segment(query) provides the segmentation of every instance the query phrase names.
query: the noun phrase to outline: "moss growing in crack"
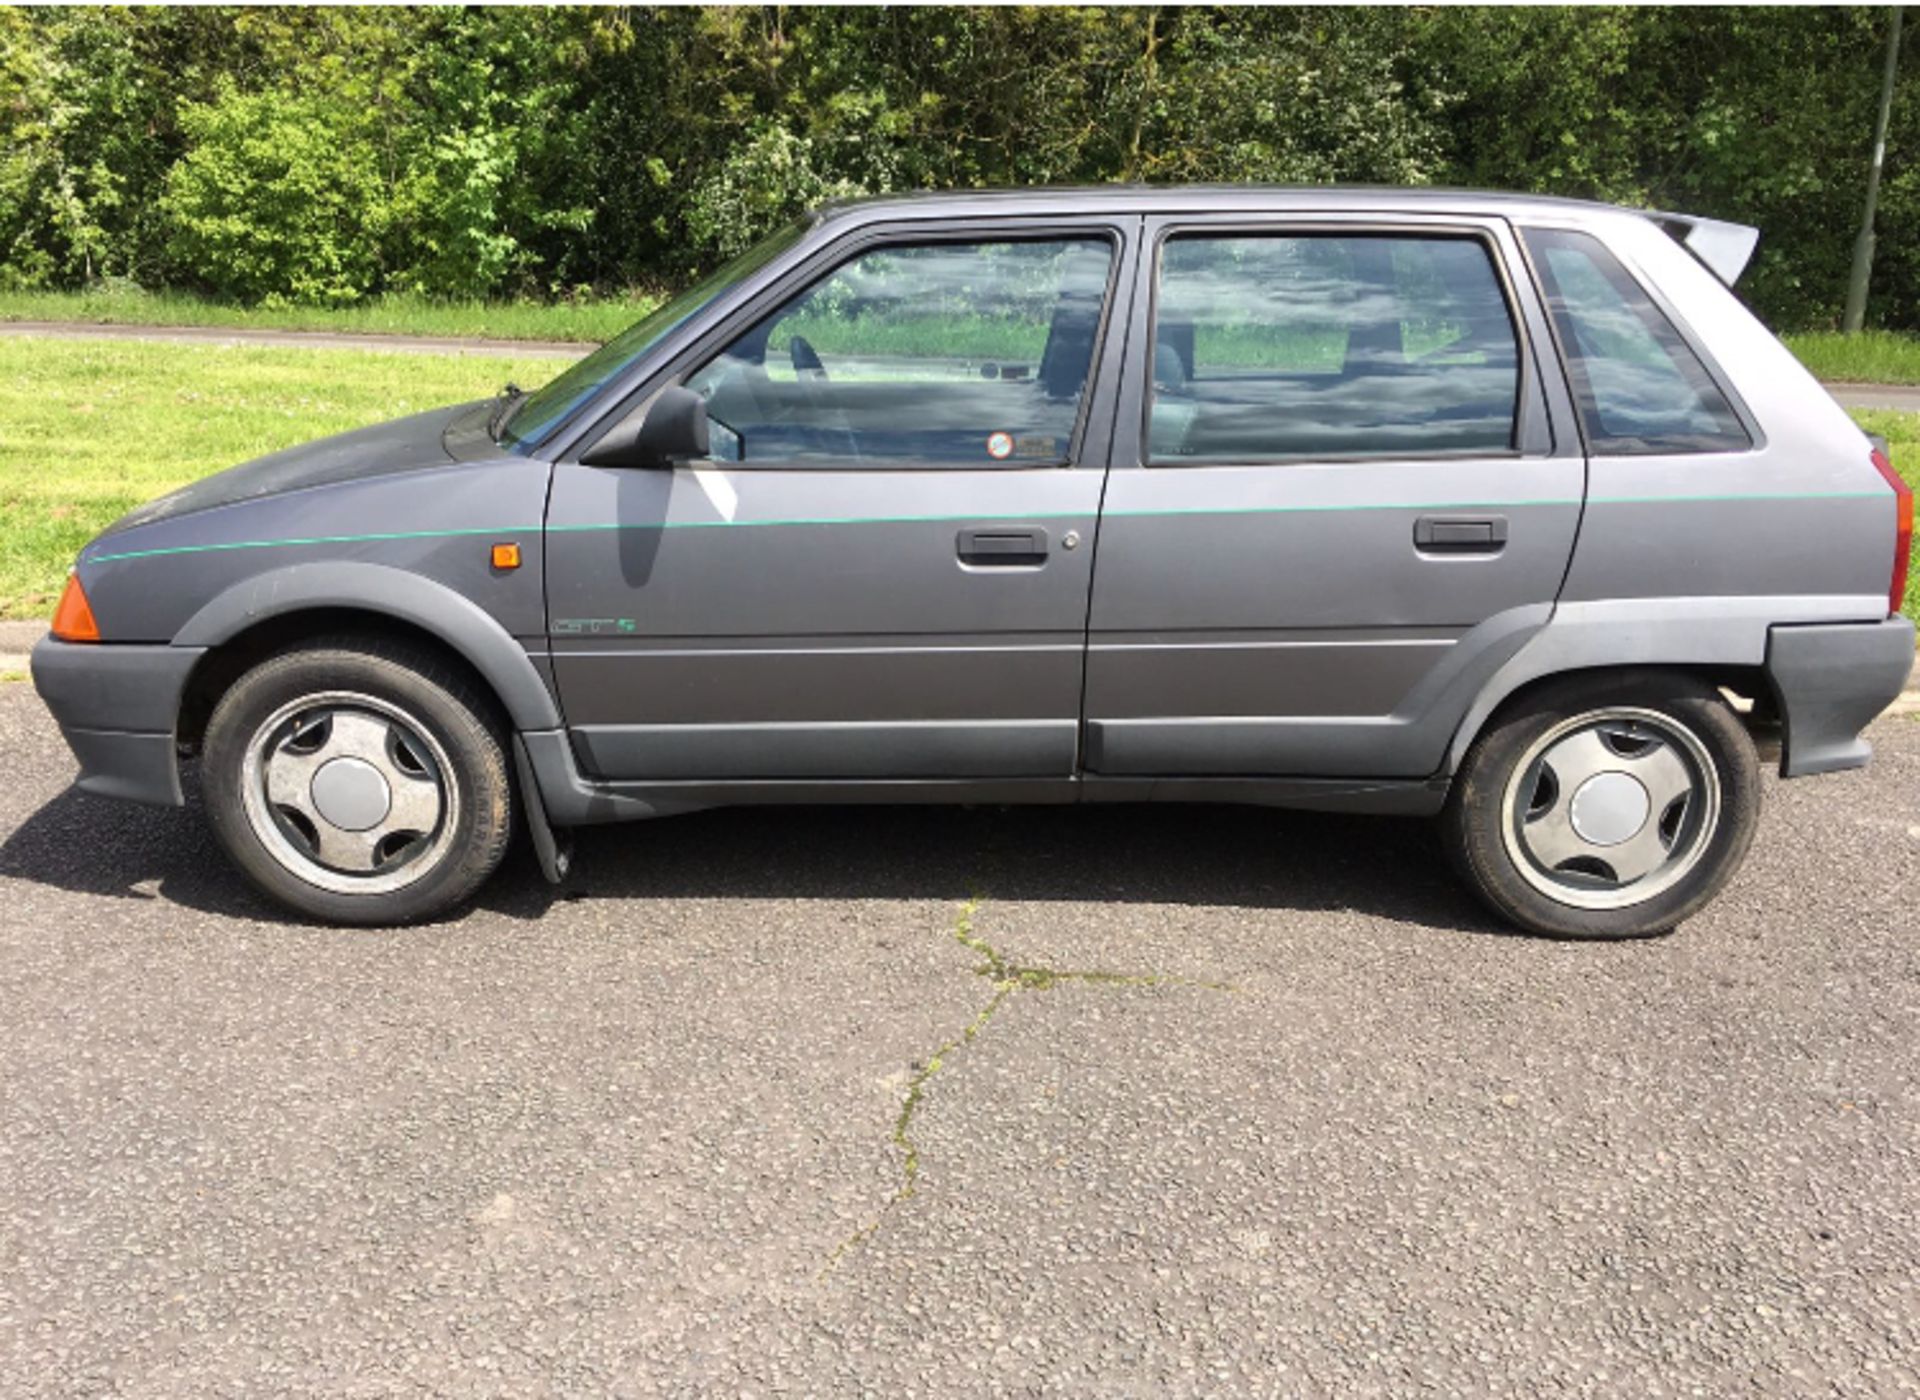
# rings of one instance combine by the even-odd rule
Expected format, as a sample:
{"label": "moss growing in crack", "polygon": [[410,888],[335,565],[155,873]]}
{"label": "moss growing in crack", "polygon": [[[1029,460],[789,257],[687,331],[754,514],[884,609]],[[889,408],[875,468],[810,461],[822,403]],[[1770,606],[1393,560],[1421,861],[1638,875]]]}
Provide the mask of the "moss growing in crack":
{"label": "moss growing in crack", "polygon": [[954,940],[985,957],[986,962],[974,971],[1009,990],[1046,990],[1065,982],[1144,987],[1167,985],[1190,986],[1223,991],[1233,990],[1229,985],[1157,973],[1130,973],[1100,969],[1058,969],[1041,965],[1016,963],[974,932],[972,920],[983,900],[976,897],[964,907],[953,931]]}
{"label": "moss growing in crack", "polygon": [[972,922],[984,899],[978,895],[964,905],[951,931],[953,939],[985,960],[972,970],[993,986],[992,997],[963,1030],[914,1065],[891,1137],[902,1158],[902,1181],[872,1220],[852,1233],[836,1247],[821,1270],[822,1278],[831,1273],[848,1253],[873,1235],[895,1207],[916,1195],[921,1166],[919,1149],[911,1135],[912,1124],[924,1101],[929,1083],[951,1057],[975,1041],[1008,999],[1023,991],[1047,991],[1065,983],[1134,987],[1183,986],[1232,992],[1232,985],[1157,973],[1131,973],[1100,969],[1062,969],[1017,963],[976,933]]}

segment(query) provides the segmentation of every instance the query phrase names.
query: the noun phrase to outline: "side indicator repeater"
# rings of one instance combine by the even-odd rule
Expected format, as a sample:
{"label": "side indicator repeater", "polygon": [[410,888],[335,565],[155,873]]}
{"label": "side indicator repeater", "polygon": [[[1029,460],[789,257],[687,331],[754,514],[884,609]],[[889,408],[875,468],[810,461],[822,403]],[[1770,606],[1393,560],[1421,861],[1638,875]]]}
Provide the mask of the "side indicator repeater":
{"label": "side indicator repeater", "polygon": [[65,587],[57,606],[51,624],[51,633],[56,639],[66,642],[100,642],[101,635],[90,605],[77,574],[69,574]]}
{"label": "side indicator repeater", "polygon": [[519,568],[522,562],[520,546],[516,543],[495,543],[491,549],[491,568],[500,571],[510,571]]}

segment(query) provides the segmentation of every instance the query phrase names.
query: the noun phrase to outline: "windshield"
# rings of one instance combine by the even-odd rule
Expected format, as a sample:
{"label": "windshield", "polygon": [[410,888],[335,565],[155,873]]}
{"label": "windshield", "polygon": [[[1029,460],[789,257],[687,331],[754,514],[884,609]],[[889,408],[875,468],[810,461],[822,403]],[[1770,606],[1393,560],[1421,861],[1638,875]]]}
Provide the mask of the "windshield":
{"label": "windshield", "polygon": [[521,400],[503,426],[503,440],[526,448],[538,445],[579,406],[624,372],[634,362],[725,291],[731,289],[797,240],[804,226],[796,223],[762,241],[689,289],[676,296]]}

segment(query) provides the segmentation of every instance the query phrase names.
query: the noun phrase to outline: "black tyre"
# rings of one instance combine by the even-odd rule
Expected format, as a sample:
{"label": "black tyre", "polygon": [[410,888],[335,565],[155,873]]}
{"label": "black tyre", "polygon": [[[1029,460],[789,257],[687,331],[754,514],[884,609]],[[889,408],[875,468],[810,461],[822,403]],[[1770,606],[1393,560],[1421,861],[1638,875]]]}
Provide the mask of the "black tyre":
{"label": "black tyre", "polygon": [[512,830],[512,791],[501,725],[490,700],[465,674],[427,651],[384,639],[327,639],[272,657],[245,673],[222,697],[209,720],[203,748],[202,793],[213,829],[238,866],[264,891],[302,913],[339,924],[384,925],[428,919],[468,899],[500,863]]}
{"label": "black tyre", "polygon": [[1753,840],[1760,808],[1758,763],[1752,740],[1738,717],[1713,688],[1685,674],[1651,671],[1569,679],[1546,686],[1495,719],[1474,743],[1456,779],[1441,820],[1449,853],[1466,882],[1502,916],[1527,930],[1560,937],[1623,938],[1666,933],[1706,905],[1737,872]]}

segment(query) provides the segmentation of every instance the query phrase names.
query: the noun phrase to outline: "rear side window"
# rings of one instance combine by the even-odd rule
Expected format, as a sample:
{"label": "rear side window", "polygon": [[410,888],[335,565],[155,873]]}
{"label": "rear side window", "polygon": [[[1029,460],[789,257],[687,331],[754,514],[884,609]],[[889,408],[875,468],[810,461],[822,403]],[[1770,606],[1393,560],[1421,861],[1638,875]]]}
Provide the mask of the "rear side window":
{"label": "rear side window", "polygon": [[1520,363],[1513,321],[1487,249],[1478,239],[1458,236],[1307,234],[1172,237],[1162,248],[1156,293],[1148,460],[1164,464],[1505,453],[1513,447]]}
{"label": "rear side window", "polygon": [[1581,412],[1589,451],[1603,455],[1739,451],[1752,446],[1750,438],[1726,398],[1673,325],[1600,241],[1586,233],[1532,228],[1524,235],[1540,276]]}

